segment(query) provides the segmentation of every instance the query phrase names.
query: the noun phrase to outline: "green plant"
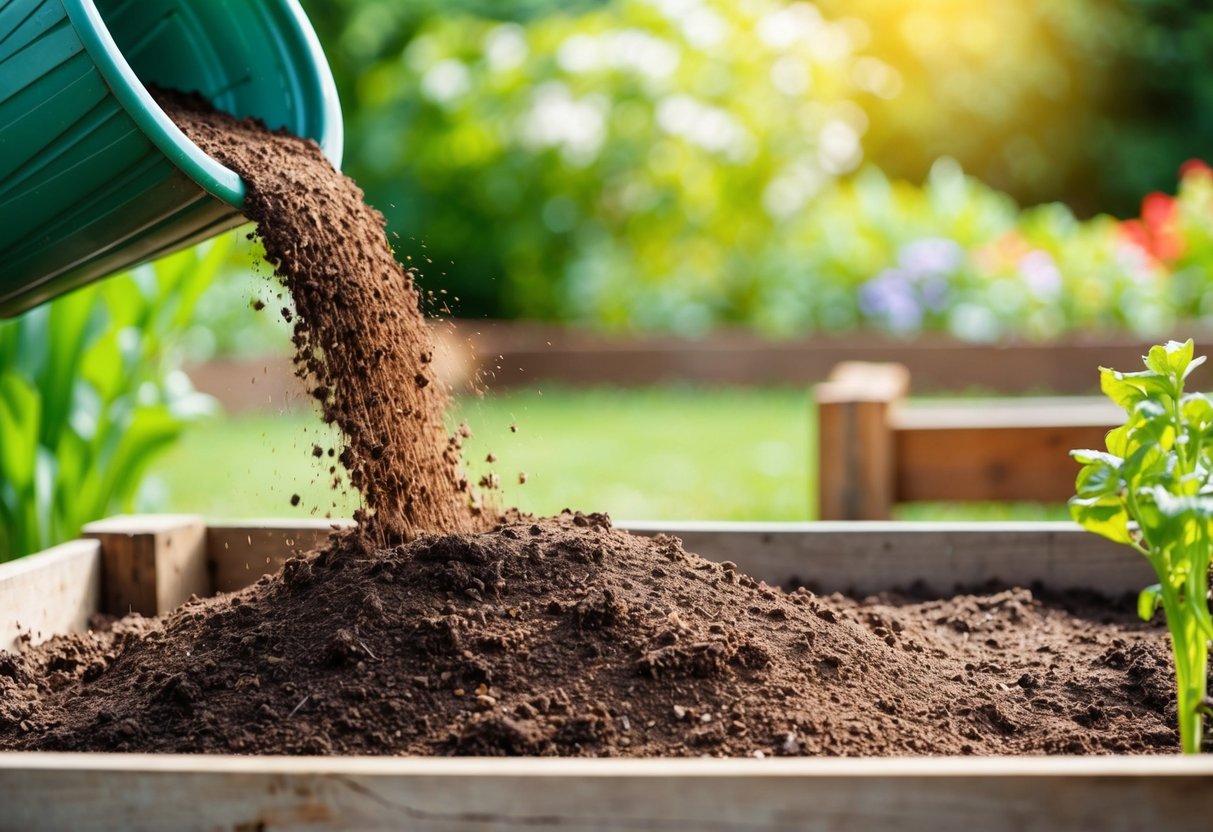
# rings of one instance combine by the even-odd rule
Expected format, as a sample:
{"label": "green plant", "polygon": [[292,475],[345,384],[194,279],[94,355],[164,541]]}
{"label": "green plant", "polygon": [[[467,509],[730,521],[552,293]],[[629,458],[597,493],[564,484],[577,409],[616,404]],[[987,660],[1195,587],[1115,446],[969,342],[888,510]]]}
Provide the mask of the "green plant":
{"label": "green plant", "polygon": [[210,399],[195,392],[184,374],[173,368],[177,337],[187,329],[195,302],[227,255],[226,240],[186,252],[84,288],[12,320],[0,322],[0,561],[8,560],[74,537],[84,523],[116,511],[131,509],[147,468],[155,455],[178,437],[188,422],[213,407]]}
{"label": "green plant", "polygon": [[1070,453],[1084,465],[1076,480],[1076,496],[1069,501],[1073,518],[1086,529],[1135,548],[1148,559],[1160,582],[1143,590],[1138,599],[1138,615],[1149,621],[1161,605],[1171,636],[1177,684],[1178,714],[1182,750],[1194,754],[1201,749],[1203,717],[1211,711],[1206,697],[1208,646],[1213,630],[1208,603],[1210,557],[1213,546],[1213,398],[1204,394],[1184,392],[1185,379],[1205,358],[1193,358],[1193,341],[1152,347],[1145,359],[1146,370],[1128,374],[1101,367],[1101,390],[1128,412],[1126,424],[1108,433],[1105,451],[1075,450]]}

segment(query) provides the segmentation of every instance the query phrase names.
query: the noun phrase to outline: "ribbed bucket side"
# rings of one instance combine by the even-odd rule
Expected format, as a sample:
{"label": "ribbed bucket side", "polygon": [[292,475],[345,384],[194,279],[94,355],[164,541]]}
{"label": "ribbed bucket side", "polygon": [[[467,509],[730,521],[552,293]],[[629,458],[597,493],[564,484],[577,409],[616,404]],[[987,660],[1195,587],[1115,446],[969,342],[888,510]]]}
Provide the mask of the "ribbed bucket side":
{"label": "ribbed bucket side", "polygon": [[112,93],[87,52],[61,0],[0,0],[0,314],[11,314],[107,274],[243,222],[236,210],[214,199],[179,171],[137,126]]}
{"label": "ribbed bucket side", "polygon": [[223,110],[257,115],[270,124],[316,138],[336,164],[341,157],[341,117],[332,78],[314,35],[296,0],[0,0],[0,316],[12,315],[87,282],[187,246],[242,223],[243,184],[236,175],[202,153],[167,118],[143,88],[149,82],[204,94]]}

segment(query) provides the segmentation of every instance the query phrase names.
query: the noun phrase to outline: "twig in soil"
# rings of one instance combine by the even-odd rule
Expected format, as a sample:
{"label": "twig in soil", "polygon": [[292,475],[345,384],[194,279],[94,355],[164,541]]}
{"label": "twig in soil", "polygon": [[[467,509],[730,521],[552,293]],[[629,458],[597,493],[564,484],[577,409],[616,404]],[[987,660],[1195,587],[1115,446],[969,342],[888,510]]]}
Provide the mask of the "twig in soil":
{"label": "twig in soil", "polygon": [[364,651],[369,658],[373,661],[379,661],[379,659],[363,641],[359,640],[357,643],[361,646]]}
{"label": "twig in soil", "polygon": [[301,700],[292,710],[288,715],[288,719],[292,718],[303,706],[310,698],[310,694],[306,694]]}

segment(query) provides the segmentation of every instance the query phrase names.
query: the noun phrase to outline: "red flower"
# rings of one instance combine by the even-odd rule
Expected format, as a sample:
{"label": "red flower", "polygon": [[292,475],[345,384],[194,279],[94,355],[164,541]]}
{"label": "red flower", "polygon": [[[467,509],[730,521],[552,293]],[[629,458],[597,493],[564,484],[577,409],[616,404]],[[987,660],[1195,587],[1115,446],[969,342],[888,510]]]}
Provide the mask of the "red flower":
{"label": "red flower", "polygon": [[1137,246],[1159,262],[1170,263],[1176,260],[1184,253],[1185,243],[1179,229],[1179,207],[1175,198],[1165,194],[1155,192],[1148,194],[1142,201],[1141,220],[1131,220],[1121,223],[1118,229],[1122,239]]}
{"label": "red flower", "polygon": [[1169,195],[1157,192],[1153,192],[1146,195],[1142,201],[1141,216],[1151,233],[1156,233],[1174,225],[1178,217],[1178,206],[1175,198]]}
{"label": "red flower", "polygon": [[1189,159],[1181,165],[1179,171],[1181,180],[1192,176],[1196,176],[1213,178],[1213,168],[1201,159]]}
{"label": "red flower", "polygon": [[1126,242],[1130,243],[1147,252],[1151,251],[1150,235],[1143,223],[1139,220],[1127,220],[1120,223],[1117,229],[1119,237]]}

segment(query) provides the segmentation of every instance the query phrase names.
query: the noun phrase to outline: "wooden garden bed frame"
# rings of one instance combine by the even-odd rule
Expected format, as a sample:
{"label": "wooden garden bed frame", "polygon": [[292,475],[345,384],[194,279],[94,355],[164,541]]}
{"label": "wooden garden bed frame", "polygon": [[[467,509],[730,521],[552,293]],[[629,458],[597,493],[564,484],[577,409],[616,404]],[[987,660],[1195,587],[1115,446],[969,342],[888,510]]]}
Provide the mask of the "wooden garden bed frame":
{"label": "wooden garden bed frame", "polygon": [[[1098,365],[1135,370],[1150,344],[1129,334],[1076,335],[1045,343],[975,344],[936,334],[925,334],[906,341],[871,331],[774,341],[742,329],[713,331],[700,338],[648,335],[607,335],[572,327],[526,322],[461,320],[435,321],[432,332],[437,344],[436,365],[439,376],[459,389],[607,385],[627,387],[673,382],[744,386],[808,386],[825,380],[833,368],[842,361],[899,362],[910,368],[919,391],[960,392],[976,388],[1001,395],[1046,391],[1056,394],[1090,394],[1098,392]],[[294,376],[289,357],[219,358],[187,369],[198,390],[216,396],[229,412],[277,411],[285,407],[310,407],[312,400]],[[1213,334],[1196,332],[1198,351],[1213,340]]]}
{"label": "wooden garden bed frame", "polygon": [[1067,453],[1074,448],[1103,448],[1106,432],[1124,421],[1124,412],[1104,397],[1039,397],[920,402],[909,401],[910,370],[898,363],[842,362],[815,391],[817,411],[817,516],[824,520],[886,520],[897,503],[919,501],[1011,501],[1064,502],[1071,496],[1079,467]]}
{"label": "wooden garden bed frame", "polygon": [[[657,759],[651,760],[458,759],[0,753],[0,829],[401,829],[449,832],[537,829],[573,832],[773,830],[938,830],[944,832],[1035,830],[1208,830],[1213,816],[1213,757],[796,759],[758,760]],[[734,560],[742,570],[774,584],[800,579],[823,590],[879,591],[918,580],[934,592],[988,580],[1091,589],[1113,595],[1135,591],[1150,580],[1149,569],[1133,551],[1084,533],[1070,523],[798,523],[794,524],[648,523],[628,526],[638,533],[672,532],[705,557]],[[96,611],[167,610],[192,594],[237,589],[320,541],[332,527],[326,522],[258,522],[208,525],[194,516],[117,517],[86,528],[86,538],[0,567],[0,649],[84,627]]]}

